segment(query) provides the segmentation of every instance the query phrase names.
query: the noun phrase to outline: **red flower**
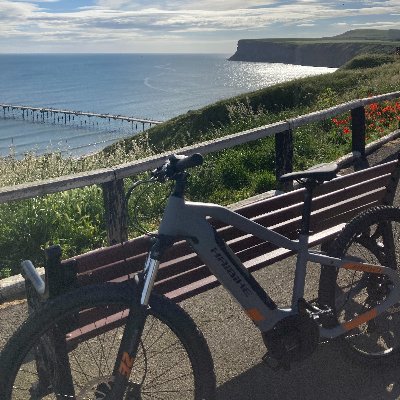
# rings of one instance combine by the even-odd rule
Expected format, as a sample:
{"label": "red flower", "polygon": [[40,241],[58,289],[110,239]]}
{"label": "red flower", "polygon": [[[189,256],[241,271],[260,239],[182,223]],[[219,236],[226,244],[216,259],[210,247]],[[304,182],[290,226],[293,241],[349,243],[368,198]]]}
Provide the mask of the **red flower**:
{"label": "red flower", "polygon": [[378,103],[373,103],[369,105],[369,109],[372,111],[377,111],[379,107]]}

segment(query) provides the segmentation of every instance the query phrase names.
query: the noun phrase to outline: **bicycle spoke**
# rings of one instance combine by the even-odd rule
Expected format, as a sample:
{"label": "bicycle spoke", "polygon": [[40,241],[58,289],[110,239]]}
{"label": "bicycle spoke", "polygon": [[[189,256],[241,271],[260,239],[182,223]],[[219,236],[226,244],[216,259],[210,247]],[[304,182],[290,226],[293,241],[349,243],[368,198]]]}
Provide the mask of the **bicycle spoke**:
{"label": "bicycle spoke", "polygon": [[[111,341],[112,345],[110,347],[109,345],[109,350],[107,355],[105,358],[108,370],[108,371],[112,371],[112,367],[109,365],[109,361],[111,358],[111,353],[112,353],[114,348],[117,344],[117,339],[116,341],[117,335],[121,334],[120,333],[120,328],[116,328]],[[121,311],[121,318],[123,314]]]}
{"label": "bicycle spoke", "polygon": [[[81,373],[89,380],[93,378],[96,376],[89,376],[84,368],[82,367],[75,354],[73,354],[73,357],[77,364],[78,364],[79,370],[80,374]],[[78,372],[75,368],[73,371],[71,367],[72,372]],[[90,379],[88,379],[89,377]]]}
{"label": "bicycle spoke", "polygon": [[172,379],[170,379],[160,382],[158,382],[158,385],[162,386],[162,385],[173,382],[182,378],[186,378],[192,375],[190,374],[184,374],[186,375],[181,375],[176,377]]}
{"label": "bicycle spoke", "polygon": [[[156,352],[152,352],[151,354],[153,355],[149,356],[148,355],[148,360],[150,360],[155,357],[161,354],[168,355],[168,354],[172,354],[175,352],[166,352],[166,350],[171,348],[174,347],[179,346],[179,342],[177,340],[176,342],[172,344],[167,346],[167,347],[161,349]],[[149,352],[148,349],[147,352]]]}
{"label": "bicycle spoke", "polygon": [[164,372],[159,374],[156,376],[151,380],[147,382],[147,386],[148,385],[153,383],[155,379],[158,379],[166,374],[172,370],[179,365],[181,361],[179,359],[177,362],[170,367],[165,371]]}

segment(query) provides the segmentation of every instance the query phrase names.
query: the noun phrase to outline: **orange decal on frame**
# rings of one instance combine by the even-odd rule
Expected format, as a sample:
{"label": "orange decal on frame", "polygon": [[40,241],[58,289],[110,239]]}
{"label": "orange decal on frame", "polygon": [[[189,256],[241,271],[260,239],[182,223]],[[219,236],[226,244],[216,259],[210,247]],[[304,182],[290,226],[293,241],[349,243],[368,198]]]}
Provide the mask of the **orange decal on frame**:
{"label": "orange decal on frame", "polygon": [[351,263],[353,262],[349,263],[343,264],[342,268],[353,270],[361,271],[371,273],[378,273],[376,274],[382,273],[382,269],[381,267],[377,265],[368,264],[356,263]]}
{"label": "orange decal on frame", "polygon": [[134,358],[129,356],[130,355],[126,352],[124,352],[122,356],[121,365],[120,363],[119,371],[121,374],[127,377],[129,377],[133,366],[134,360]]}
{"label": "orange decal on frame", "polygon": [[347,322],[343,324],[343,326],[346,330],[350,330],[376,317],[377,316],[377,312],[376,308],[374,308],[367,312],[362,314]]}
{"label": "orange decal on frame", "polygon": [[258,309],[254,308],[246,310],[246,314],[255,322],[258,322],[264,320],[265,318]]}

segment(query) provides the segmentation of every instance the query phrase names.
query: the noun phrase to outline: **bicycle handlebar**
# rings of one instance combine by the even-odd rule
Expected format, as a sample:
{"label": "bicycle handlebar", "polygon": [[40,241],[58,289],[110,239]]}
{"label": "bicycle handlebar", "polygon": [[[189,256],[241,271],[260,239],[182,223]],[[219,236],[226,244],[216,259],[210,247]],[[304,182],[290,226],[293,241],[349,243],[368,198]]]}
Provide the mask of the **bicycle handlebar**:
{"label": "bicycle handlebar", "polygon": [[160,182],[164,182],[167,179],[174,179],[174,176],[178,173],[184,172],[187,169],[202,165],[203,161],[203,157],[200,153],[196,153],[189,156],[181,155],[171,155],[168,159],[163,165],[152,171],[151,176]]}
{"label": "bicycle handlebar", "polygon": [[174,155],[168,159],[174,163],[174,169],[178,172],[182,172],[186,169],[187,169],[202,165],[203,161],[203,157],[200,153],[196,153],[190,156],[180,155]]}

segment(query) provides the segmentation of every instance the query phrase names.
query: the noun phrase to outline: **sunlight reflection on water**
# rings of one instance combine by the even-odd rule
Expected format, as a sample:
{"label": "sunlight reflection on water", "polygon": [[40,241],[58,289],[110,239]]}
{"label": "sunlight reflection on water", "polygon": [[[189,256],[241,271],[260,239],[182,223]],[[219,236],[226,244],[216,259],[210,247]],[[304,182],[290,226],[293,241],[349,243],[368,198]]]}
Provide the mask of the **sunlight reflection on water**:
{"label": "sunlight reflection on water", "polygon": [[295,65],[276,63],[266,63],[234,62],[230,62],[227,67],[229,78],[226,82],[226,85],[238,84],[239,81],[241,87],[248,90],[254,90],[254,88],[266,87],[286,81],[304,77],[332,72],[336,70],[335,68],[315,67]]}

